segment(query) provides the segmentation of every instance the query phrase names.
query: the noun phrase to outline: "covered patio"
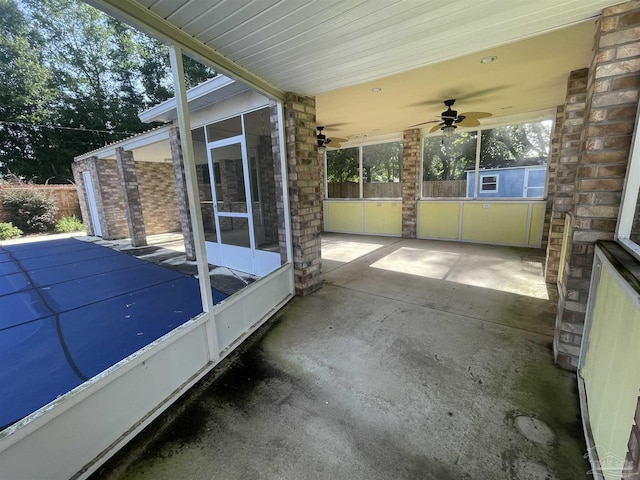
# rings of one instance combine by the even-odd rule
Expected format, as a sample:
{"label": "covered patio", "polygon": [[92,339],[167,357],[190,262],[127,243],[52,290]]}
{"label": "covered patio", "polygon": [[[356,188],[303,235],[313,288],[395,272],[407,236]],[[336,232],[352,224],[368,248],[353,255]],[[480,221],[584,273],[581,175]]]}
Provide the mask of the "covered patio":
{"label": "covered patio", "polygon": [[224,361],[217,375],[178,404],[171,414],[158,419],[164,433],[153,427],[92,477],[98,479],[366,478],[371,479],[407,478],[438,479],[483,478],[584,479],[589,467],[585,459],[574,375],[553,366],[551,351],[556,298],[543,281],[544,254],[539,250],[381,237],[325,234],[323,238],[324,288],[312,296],[295,298],[246,345]]}

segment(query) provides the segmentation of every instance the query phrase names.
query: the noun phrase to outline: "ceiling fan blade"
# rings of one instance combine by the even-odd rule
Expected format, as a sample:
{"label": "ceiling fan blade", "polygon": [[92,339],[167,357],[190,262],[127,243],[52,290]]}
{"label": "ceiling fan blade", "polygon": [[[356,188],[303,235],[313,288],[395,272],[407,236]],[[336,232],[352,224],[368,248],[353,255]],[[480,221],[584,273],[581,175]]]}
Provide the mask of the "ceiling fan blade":
{"label": "ceiling fan blade", "polygon": [[443,124],[439,124],[431,128],[429,132],[431,133],[435,132],[440,129]]}
{"label": "ceiling fan blade", "polygon": [[321,126],[326,129],[336,128],[348,125],[348,123],[344,122],[342,122],[327,124],[321,122],[317,122],[317,126]]}
{"label": "ceiling fan blade", "polygon": [[333,137],[331,137],[330,140],[332,142],[341,144],[349,141],[347,138]]}
{"label": "ceiling fan blade", "polygon": [[492,116],[492,114],[488,112],[465,112],[460,116],[470,117],[478,119],[487,118]]}
{"label": "ceiling fan blade", "polygon": [[477,119],[473,118],[466,117],[461,121],[456,123],[461,127],[473,127],[478,126],[481,124],[480,123]]}

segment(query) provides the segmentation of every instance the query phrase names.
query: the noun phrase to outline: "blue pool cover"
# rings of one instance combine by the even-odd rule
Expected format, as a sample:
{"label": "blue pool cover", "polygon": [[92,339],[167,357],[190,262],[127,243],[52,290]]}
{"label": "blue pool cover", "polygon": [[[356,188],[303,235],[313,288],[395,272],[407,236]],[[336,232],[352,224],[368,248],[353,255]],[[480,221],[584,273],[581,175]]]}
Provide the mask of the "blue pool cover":
{"label": "blue pool cover", "polygon": [[[74,239],[62,239],[0,247],[0,430],[33,412],[189,320],[202,311],[198,280],[194,278],[99,245]],[[219,302],[227,296],[213,288],[214,302]]]}

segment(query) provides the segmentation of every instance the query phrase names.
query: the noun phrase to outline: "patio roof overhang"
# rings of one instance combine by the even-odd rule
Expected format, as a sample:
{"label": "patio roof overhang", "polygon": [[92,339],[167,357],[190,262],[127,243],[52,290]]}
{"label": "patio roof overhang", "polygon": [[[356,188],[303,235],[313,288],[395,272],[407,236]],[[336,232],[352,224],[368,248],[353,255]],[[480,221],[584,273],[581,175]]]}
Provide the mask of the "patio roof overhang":
{"label": "patio roof overhang", "polygon": [[[554,108],[564,100],[567,77],[570,71],[588,66],[595,27],[593,20],[605,7],[617,4],[619,0],[542,0],[535,2],[515,2],[507,0],[483,0],[475,2],[401,1],[371,1],[283,2],[275,0],[255,0],[242,3],[198,0],[84,0],[89,3],[169,43],[200,60],[214,64],[218,70],[272,98],[281,99],[286,91],[316,97],[317,119],[323,125],[340,124],[327,131],[332,136],[351,137],[361,134],[375,135],[401,131],[412,125],[431,119],[441,112],[445,98],[457,98],[460,111],[489,111],[495,116],[518,115]],[[482,66],[479,61],[485,55],[498,55],[498,61]],[[371,92],[374,87],[383,88],[379,93]]]}

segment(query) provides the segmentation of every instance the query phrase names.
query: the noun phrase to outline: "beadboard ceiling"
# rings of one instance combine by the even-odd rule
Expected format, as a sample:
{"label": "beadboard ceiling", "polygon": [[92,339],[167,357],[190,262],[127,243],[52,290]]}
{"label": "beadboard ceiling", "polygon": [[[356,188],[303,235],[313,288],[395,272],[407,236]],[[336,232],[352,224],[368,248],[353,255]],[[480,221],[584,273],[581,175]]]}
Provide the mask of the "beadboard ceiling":
{"label": "beadboard ceiling", "polygon": [[[620,2],[608,0],[341,0],[86,0],[87,2],[164,39],[174,39],[181,35],[218,57],[224,73],[235,78],[256,79],[262,82],[262,91],[276,95],[289,91],[317,97],[318,118],[321,123],[342,125],[333,129],[331,135],[346,136],[367,132],[388,133],[431,118],[443,110],[438,103],[449,97],[467,97],[469,102],[456,104],[460,111],[489,111],[496,116],[506,113],[501,108],[511,106],[513,115],[551,108],[563,101],[567,75],[572,69],[588,66],[593,39],[594,21],[603,8]],[[499,58],[491,64],[481,65],[478,60],[486,55],[495,55]],[[369,89],[374,87],[383,88],[375,97]]]}

